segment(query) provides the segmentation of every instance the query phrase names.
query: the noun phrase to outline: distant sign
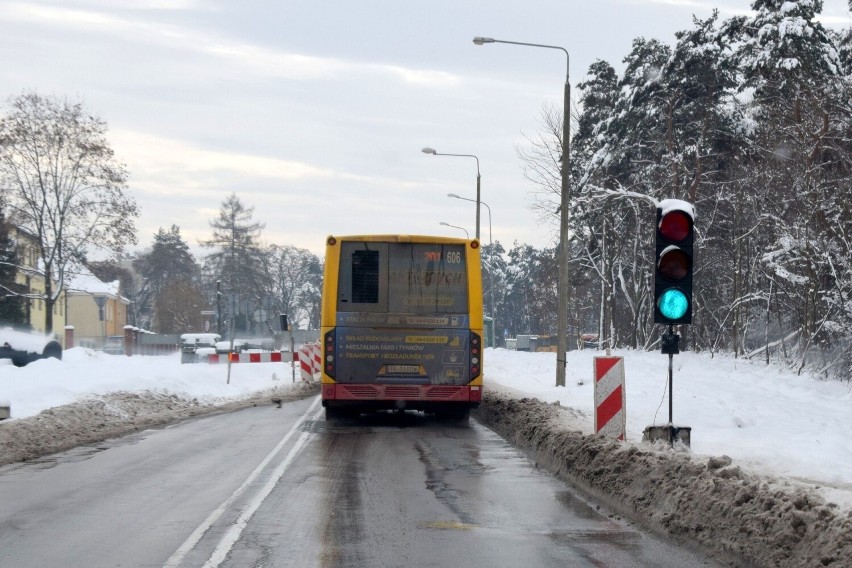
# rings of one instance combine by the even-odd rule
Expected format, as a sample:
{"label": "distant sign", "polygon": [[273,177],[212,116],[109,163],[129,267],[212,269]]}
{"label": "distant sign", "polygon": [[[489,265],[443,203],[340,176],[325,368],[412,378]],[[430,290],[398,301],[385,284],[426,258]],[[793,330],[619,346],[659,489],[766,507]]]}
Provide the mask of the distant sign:
{"label": "distant sign", "polygon": [[199,313],[202,315],[215,315],[216,312],[213,310],[203,310]]}

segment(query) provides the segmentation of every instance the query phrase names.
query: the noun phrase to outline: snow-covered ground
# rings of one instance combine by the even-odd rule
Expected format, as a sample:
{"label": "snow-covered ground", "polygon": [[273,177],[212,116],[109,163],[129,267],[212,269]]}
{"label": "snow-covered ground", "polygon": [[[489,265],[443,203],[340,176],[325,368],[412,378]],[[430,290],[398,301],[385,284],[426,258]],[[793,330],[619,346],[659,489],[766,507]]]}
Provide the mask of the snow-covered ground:
{"label": "snow-covered ground", "polygon": [[[566,387],[555,387],[555,354],[487,349],[485,354],[486,394],[480,418],[530,453],[540,464],[597,494],[625,514],[642,518],[683,540],[697,542],[733,564],[743,561],[762,566],[846,566],[852,546],[852,396],[851,384],[821,380],[760,363],[704,354],[682,353],[674,358],[674,425],[691,427],[691,450],[641,443],[644,427],[668,423],[668,357],[655,352],[619,351],[625,370],[627,445],[589,435],[594,430],[593,358],[603,353],[590,350],[568,352]],[[179,355],[152,357],[110,355],[78,347],[64,352],[63,360],[44,359],[18,369],[8,360],[0,360],[0,406],[10,406],[12,418],[0,422],[0,464],[23,460],[201,414],[317,394],[317,386],[294,377],[289,363],[233,364],[229,374],[227,365],[181,364]]]}
{"label": "snow-covered ground", "polygon": [[136,356],[112,355],[84,348],[76,347],[63,352],[63,360],[51,359],[38,360],[22,368],[14,367],[8,359],[0,361],[0,402],[10,403],[12,419],[34,416],[43,410],[73,403],[85,398],[117,392],[147,392],[175,394],[182,398],[197,400],[199,404],[217,404],[244,398],[256,392],[291,384],[290,364],[232,364],[230,382],[227,376],[227,365],[181,364],[179,354],[164,356]]}
{"label": "snow-covered ground", "polygon": [[[727,357],[684,352],[674,357],[674,424],[691,427],[691,452],[701,455],[728,455],[742,467],[755,473],[793,478],[822,485],[841,506],[852,506],[852,385],[793,373],[774,366]],[[180,364],[178,355],[157,357],[110,355],[82,348],[65,351],[63,360],[45,359],[19,369],[0,359],[0,403],[11,407],[12,420],[34,416],[44,410],[116,392],[165,394],[201,405],[219,405],[273,390],[286,391],[294,384],[290,363],[233,364],[229,380],[226,365]],[[593,358],[603,353],[591,350],[568,352],[566,387],[555,387],[555,353],[532,353],[487,349],[485,356],[486,383],[574,409],[588,419],[578,421],[585,433],[593,432]],[[644,427],[668,423],[668,357],[655,352],[617,351],[612,354],[624,357],[628,441],[641,442]]]}

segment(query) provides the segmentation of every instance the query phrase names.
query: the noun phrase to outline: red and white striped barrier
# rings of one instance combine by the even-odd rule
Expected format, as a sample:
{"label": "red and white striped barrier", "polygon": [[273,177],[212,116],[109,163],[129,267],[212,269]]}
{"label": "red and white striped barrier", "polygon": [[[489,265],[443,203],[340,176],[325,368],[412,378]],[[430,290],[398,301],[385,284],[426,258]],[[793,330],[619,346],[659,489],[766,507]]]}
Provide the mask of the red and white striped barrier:
{"label": "red and white striped barrier", "polygon": [[594,358],[594,371],[595,383],[594,387],[595,409],[595,432],[610,438],[624,440],[626,435],[625,385],[624,364],[623,357],[608,357],[600,356]]}
{"label": "red and white striped barrier", "polygon": [[315,343],[310,345],[311,353],[312,354],[313,366],[314,373],[318,374],[322,373],[323,361],[320,343]]}
{"label": "red and white striped barrier", "polygon": [[232,363],[243,363],[247,362],[249,363],[272,362],[282,362],[282,356],[281,352],[261,352],[257,353],[230,353],[230,359]]}
{"label": "red and white striped barrier", "polygon": [[282,352],[261,352],[259,353],[233,353],[220,355],[218,354],[212,354],[207,356],[208,363],[213,364],[228,362],[229,358],[231,363],[253,363],[276,362],[283,362]]}
{"label": "red and white striped barrier", "polygon": [[318,342],[311,344],[306,344],[301,347],[298,352],[298,356],[301,378],[305,381],[310,381],[314,380],[316,374],[320,373],[322,368],[322,360],[320,346]]}

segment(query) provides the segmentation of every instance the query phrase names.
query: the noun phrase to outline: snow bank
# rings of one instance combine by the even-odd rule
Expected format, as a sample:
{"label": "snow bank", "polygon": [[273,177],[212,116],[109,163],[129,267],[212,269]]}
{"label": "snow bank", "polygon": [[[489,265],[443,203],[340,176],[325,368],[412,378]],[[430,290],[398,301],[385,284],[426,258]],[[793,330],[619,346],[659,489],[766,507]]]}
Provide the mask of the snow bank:
{"label": "snow bank", "polygon": [[645,526],[671,535],[683,543],[700,546],[724,561],[737,565],[785,567],[818,566],[843,567],[852,559],[852,513],[827,503],[815,490],[775,479],[763,478],[745,473],[726,456],[703,458],[662,445],[626,443],[581,433],[586,419],[574,411],[561,406],[490,389],[478,413],[480,419],[511,442],[525,450],[538,464],[575,486],[601,500],[617,512]]}
{"label": "snow bank", "polygon": [[239,409],[260,404],[270,404],[273,397],[286,401],[313,395],[319,392],[318,385],[299,382],[266,389],[247,395],[225,400],[201,402],[198,398],[163,392],[116,392],[85,398],[72,403],[46,409],[35,416],[0,423],[0,465],[33,459],[88,444],[93,444],[151,428],[160,427],[196,416]]}

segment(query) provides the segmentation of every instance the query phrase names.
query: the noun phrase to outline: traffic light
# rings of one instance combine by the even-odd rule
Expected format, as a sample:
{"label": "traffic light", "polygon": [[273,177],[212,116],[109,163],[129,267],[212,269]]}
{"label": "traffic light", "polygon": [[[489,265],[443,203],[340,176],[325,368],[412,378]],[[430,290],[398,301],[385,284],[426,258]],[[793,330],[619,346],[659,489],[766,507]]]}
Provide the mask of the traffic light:
{"label": "traffic light", "polygon": [[693,244],[694,240],[694,208],[692,204],[679,200],[670,199],[661,201],[657,206],[656,217],[654,312],[654,322],[666,324],[691,324],[692,314]]}

